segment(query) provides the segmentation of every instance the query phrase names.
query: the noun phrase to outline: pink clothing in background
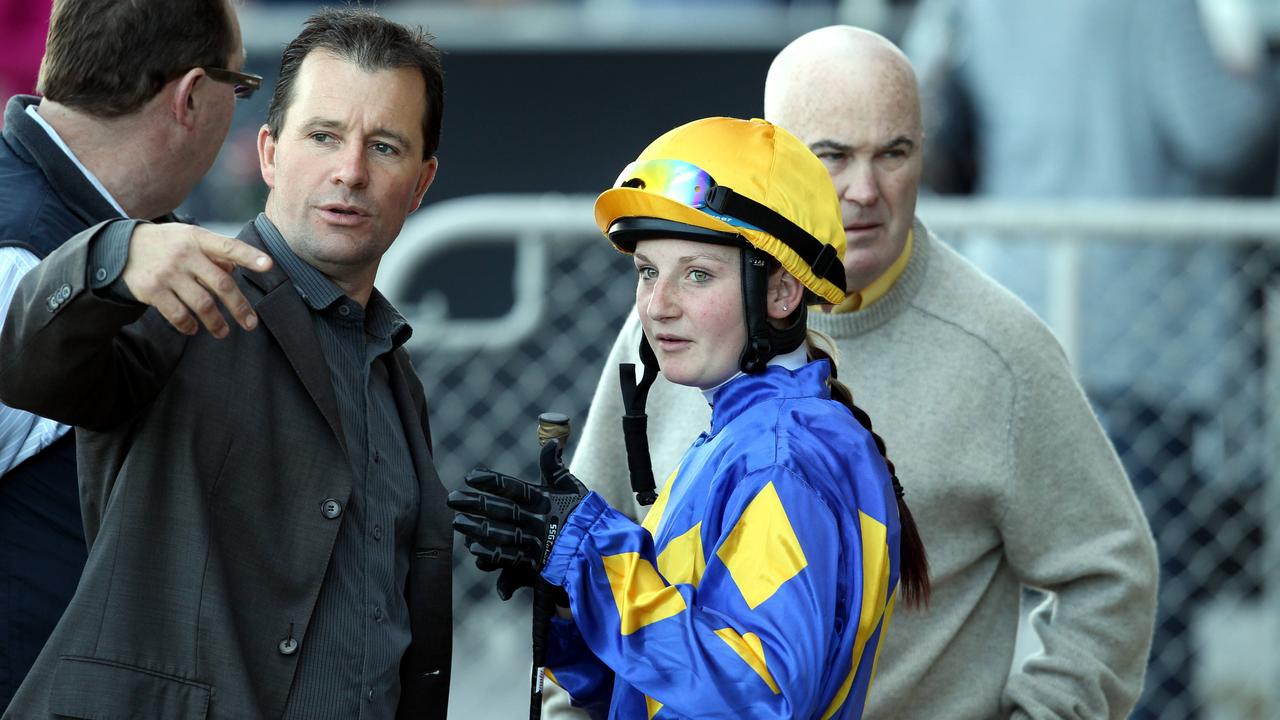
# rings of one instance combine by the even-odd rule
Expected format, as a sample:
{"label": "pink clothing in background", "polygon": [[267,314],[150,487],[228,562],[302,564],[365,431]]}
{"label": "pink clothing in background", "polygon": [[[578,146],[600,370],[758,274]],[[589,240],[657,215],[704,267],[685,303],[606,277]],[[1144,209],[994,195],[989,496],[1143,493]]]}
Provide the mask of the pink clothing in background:
{"label": "pink clothing in background", "polygon": [[40,64],[44,51],[50,16],[52,0],[0,0],[0,85],[0,101],[16,93],[34,93]]}

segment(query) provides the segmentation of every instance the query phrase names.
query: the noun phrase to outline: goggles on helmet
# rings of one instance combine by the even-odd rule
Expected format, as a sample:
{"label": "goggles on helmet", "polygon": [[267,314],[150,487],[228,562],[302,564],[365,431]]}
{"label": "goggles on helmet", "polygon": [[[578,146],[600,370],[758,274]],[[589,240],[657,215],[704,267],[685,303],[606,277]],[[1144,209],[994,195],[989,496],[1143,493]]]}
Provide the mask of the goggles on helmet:
{"label": "goggles on helmet", "polygon": [[826,279],[842,291],[845,287],[845,276],[834,247],[821,242],[781,214],[765,205],[716,183],[709,173],[693,164],[676,159],[652,159],[629,163],[615,181],[614,188],[632,188],[657,195],[698,210],[732,226],[769,234],[791,248],[818,276]]}
{"label": "goggles on helmet", "polygon": [[761,228],[738,218],[719,212],[710,205],[714,189],[719,187],[709,173],[686,161],[667,159],[652,159],[652,160],[628,163],[614,184],[615,188],[628,187],[656,194],[701,211],[735,227],[739,227],[764,232]]}

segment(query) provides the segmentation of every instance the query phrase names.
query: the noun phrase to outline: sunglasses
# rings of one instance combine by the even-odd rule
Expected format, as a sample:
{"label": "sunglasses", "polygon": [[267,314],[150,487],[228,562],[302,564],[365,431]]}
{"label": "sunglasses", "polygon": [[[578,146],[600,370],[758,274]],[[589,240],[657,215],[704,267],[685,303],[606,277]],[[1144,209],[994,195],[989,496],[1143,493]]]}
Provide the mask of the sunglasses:
{"label": "sunglasses", "polygon": [[219,82],[232,84],[235,97],[240,100],[248,100],[260,88],[262,81],[261,76],[215,67],[202,66],[201,68],[210,79]]}

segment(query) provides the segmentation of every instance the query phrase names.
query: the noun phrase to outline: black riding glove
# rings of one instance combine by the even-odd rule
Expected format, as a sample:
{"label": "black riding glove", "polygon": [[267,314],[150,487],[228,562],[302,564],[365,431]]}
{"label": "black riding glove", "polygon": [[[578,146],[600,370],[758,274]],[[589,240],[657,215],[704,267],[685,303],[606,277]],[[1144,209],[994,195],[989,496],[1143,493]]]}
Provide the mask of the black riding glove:
{"label": "black riding glove", "polygon": [[476,558],[476,567],[486,571],[501,569],[497,584],[498,594],[506,601],[519,587],[534,587],[565,521],[588,492],[587,488],[564,467],[558,442],[552,438],[543,444],[540,454],[541,483],[535,484],[478,466],[466,475],[465,482],[471,490],[455,490],[448,495],[448,506],[457,511],[452,527],[463,536],[466,547]]}

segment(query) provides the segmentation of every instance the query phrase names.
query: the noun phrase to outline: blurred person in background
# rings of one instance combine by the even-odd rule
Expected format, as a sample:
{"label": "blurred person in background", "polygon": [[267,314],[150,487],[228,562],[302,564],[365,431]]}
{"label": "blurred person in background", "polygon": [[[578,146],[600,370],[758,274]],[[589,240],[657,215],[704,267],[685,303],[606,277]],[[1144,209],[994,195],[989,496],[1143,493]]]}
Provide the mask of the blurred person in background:
{"label": "blurred person in background", "polygon": [[637,272],[636,309],[643,323],[646,378],[660,374],[713,405],[711,429],[696,438],[666,482],[643,527],[613,508],[563,468],[554,439],[544,446],[540,486],[480,468],[467,475],[468,489],[449,494],[457,528],[482,569],[501,569],[499,592],[509,597],[514,577],[535,583],[540,572],[572,612],[552,624],[547,663],[554,680],[595,717],[813,717],[860,718],[900,584],[907,606],[921,605],[928,597],[927,563],[883,443],[836,377],[832,358],[806,329],[807,299],[835,302],[844,297],[844,231],[830,179],[822,163],[795,137],[766,121],[708,118],[677,127],[652,142],[595,203],[596,224],[621,252],[633,255]]}
{"label": "blurred person in background", "polygon": [[[1112,199],[1271,195],[1275,189],[1280,128],[1280,76],[1264,61],[1229,68],[1211,45],[1204,10],[1193,0],[1064,0],[1030,3],[1015,0],[948,0],[923,4],[909,50],[924,76],[931,140],[925,173],[936,190],[1005,199]],[[1078,372],[1122,458],[1159,541],[1162,570],[1159,611],[1146,690],[1136,718],[1194,718],[1198,701],[1191,695],[1192,623],[1206,598],[1245,575],[1258,529],[1246,508],[1261,476],[1262,426],[1258,298],[1270,271],[1262,252],[1210,242],[1181,246],[1127,238],[1079,246]],[[1029,233],[1014,243],[979,237],[966,247],[971,258],[1043,315],[1047,312],[1050,245]],[[1234,525],[1239,540],[1221,530]]]}
{"label": "blurred person in background", "polygon": [[[1125,717],[1140,692],[1155,610],[1156,558],[1152,537],[1126,476],[1053,336],[1026,306],[932,235],[914,212],[924,145],[917,82],[909,62],[895,46],[874,33],[842,25],[814,30],[785,47],[769,69],[765,90],[765,117],[792,132],[822,159],[833,179],[843,213],[847,297],[810,312],[809,326],[834,338],[843,361],[841,375],[888,444],[929,553],[932,602],[927,609],[899,608],[881,651],[866,718]],[[634,358],[641,327],[635,315],[626,322],[605,367],[571,468],[613,505],[644,515],[631,498],[618,420],[625,412],[618,393],[618,363]],[[654,467],[674,468],[680,448],[706,428],[710,410],[701,395],[659,379],[649,391],[649,425]],[[1031,618],[1045,650],[1014,667],[1015,642],[1024,587],[1045,589],[1049,596]],[[565,717],[567,704],[562,694],[548,701],[548,716]]]}
{"label": "blurred person in background", "polygon": [[[231,75],[243,69],[244,53],[235,14],[225,0],[144,1],[120,4],[111,0],[60,0],[54,8],[39,89],[44,98],[20,95],[8,99],[0,161],[0,283],[0,318],[9,306],[19,280],[39,261],[80,231],[105,219],[132,216],[172,220],[171,214],[211,164],[227,132],[237,98]],[[0,404],[0,709],[8,704],[71,598],[87,555],[76,476],[76,443],[67,425]],[[0,25],[0,37],[16,28]],[[0,14],[17,12],[6,5]]]}
{"label": "blurred person in background", "polygon": [[[411,328],[372,285],[380,259],[434,179],[443,107],[443,72],[431,38],[359,9],[319,11],[285,49],[278,82],[258,142],[262,178],[270,189],[265,210],[235,240],[187,226],[120,220],[97,224],[66,242],[21,280],[0,337],[0,399],[78,428],[81,496],[90,555],[75,595],[4,717],[289,718],[442,718],[446,715],[451,657],[451,533],[444,493],[434,470],[424,391],[402,346]],[[187,164],[183,171],[198,176],[208,161],[168,142],[154,143]],[[207,130],[221,138],[232,107],[229,83],[218,124]],[[203,101],[203,96],[164,106],[163,120]],[[127,205],[130,215],[153,216],[157,208]],[[209,77],[238,77],[233,71],[204,68]],[[132,154],[148,149],[139,141],[122,146]],[[173,174],[169,191],[180,198],[179,177]]]}

